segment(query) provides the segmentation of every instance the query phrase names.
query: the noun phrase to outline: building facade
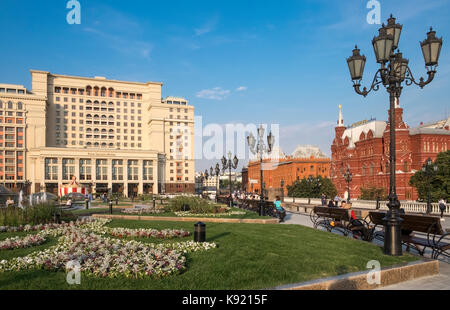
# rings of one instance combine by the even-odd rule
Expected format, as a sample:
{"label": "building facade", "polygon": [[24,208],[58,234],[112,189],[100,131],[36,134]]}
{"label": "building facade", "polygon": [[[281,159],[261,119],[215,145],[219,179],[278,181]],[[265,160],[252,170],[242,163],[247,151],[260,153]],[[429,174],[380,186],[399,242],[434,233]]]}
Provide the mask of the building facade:
{"label": "building facade", "polygon": [[4,165],[0,173],[5,184],[16,183],[8,187],[18,189],[27,187],[27,191],[32,193],[42,191],[57,193],[59,188],[69,183],[74,176],[81,185],[96,193],[111,192],[130,196],[148,193],[161,193],[194,192],[194,109],[184,98],[170,97],[161,100],[162,83],[156,82],[143,83],[108,80],[103,77],[88,78],[53,74],[45,71],[31,70],[32,80],[32,92],[19,85],[0,84],[0,102],[3,109],[0,119],[5,124],[1,149]]}
{"label": "building facade", "polygon": [[[294,182],[310,176],[316,177],[320,176],[325,177],[330,177],[330,159],[325,156],[318,147],[308,145],[304,146],[298,146],[291,156],[287,156],[278,149],[279,156],[275,159],[263,159],[263,181],[266,189],[275,188],[283,188],[285,196],[288,194],[287,186],[291,186]],[[260,170],[261,166],[259,160],[249,162],[248,167],[248,178],[247,191],[259,193],[261,189],[260,182]]]}
{"label": "building facade", "polygon": [[[337,188],[339,196],[348,197],[348,185],[343,177],[348,167],[352,173],[353,179],[350,185],[350,198],[360,197],[362,188],[376,187],[385,189],[387,195],[389,191],[390,166],[389,155],[390,132],[389,122],[372,120],[359,122],[346,128],[343,122],[342,107],[339,105],[339,115],[338,124],[335,128],[335,138],[331,147],[332,156],[331,169],[331,178]],[[409,185],[410,177],[421,168],[428,158],[434,160],[439,153],[447,151],[450,144],[450,118],[430,124],[422,124],[415,128],[410,128],[403,120],[403,111],[397,99],[395,106],[396,140],[396,178],[397,194],[400,200],[416,200],[418,195],[415,189]]]}

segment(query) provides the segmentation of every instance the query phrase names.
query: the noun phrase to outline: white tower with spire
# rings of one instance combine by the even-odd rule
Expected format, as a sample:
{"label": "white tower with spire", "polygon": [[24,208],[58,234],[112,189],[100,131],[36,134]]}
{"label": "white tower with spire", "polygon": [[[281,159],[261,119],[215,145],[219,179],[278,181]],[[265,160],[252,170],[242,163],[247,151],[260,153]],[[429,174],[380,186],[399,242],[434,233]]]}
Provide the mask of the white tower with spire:
{"label": "white tower with spire", "polygon": [[342,105],[339,105],[339,114],[338,123],[338,127],[344,127],[343,118],[342,109]]}

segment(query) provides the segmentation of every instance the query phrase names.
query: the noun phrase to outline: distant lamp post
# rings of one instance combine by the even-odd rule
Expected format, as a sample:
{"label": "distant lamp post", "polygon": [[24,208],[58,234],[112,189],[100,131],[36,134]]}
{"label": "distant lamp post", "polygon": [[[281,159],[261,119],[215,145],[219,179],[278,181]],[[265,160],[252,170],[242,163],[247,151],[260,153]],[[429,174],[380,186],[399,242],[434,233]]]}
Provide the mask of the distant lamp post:
{"label": "distant lamp post", "polygon": [[267,148],[264,142],[264,136],[265,132],[264,128],[261,124],[258,129],[258,142],[255,138],[251,132],[247,139],[250,151],[254,154],[259,154],[260,160],[260,185],[261,189],[260,202],[259,210],[260,216],[264,216],[264,189],[265,187],[263,183],[263,156],[264,152],[271,153],[275,142],[275,139],[271,132],[269,134],[267,137]]}
{"label": "distant lamp post", "polygon": [[426,178],[427,184],[428,184],[427,189],[427,208],[426,213],[431,215],[432,211],[432,207],[431,186],[431,179],[434,174],[438,171],[438,167],[435,163],[434,165],[433,162],[430,157],[428,158],[422,167],[422,171]]}
{"label": "distant lamp post", "polygon": [[363,75],[366,59],[365,55],[360,55],[360,51],[356,46],[353,52],[352,56],[347,59],[347,62],[355,91],[356,93],[365,97],[372,91],[378,91],[381,84],[386,88],[390,98],[390,113],[389,117],[390,139],[390,182],[389,201],[387,205],[389,210],[383,220],[385,232],[384,253],[388,255],[397,256],[402,255],[401,231],[401,226],[402,220],[399,215],[400,205],[396,191],[396,165],[395,130],[395,113],[396,103],[402,92],[402,81],[408,86],[415,84],[422,88],[434,79],[442,45],[442,38],[436,38],[436,32],[431,29],[427,34],[427,38],[422,42],[420,42],[425,63],[427,69],[428,79],[421,78],[416,81],[408,65],[410,61],[402,57],[404,55],[397,50],[402,30],[402,25],[396,24],[396,19],[391,15],[387,25],[383,25],[379,30],[379,34],[372,41],[373,48],[375,53],[376,59],[380,66],[375,75],[372,84],[368,90],[365,86],[361,91],[361,82]]}
{"label": "distant lamp post", "polygon": [[348,201],[349,203],[351,198],[350,193],[350,183],[352,180],[352,174],[347,166],[347,169],[344,175],[344,178],[347,183]]}
{"label": "distant lamp post", "polygon": [[216,182],[216,195],[215,199],[216,203],[218,202],[218,198],[219,184],[220,167],[219,163],[217,163],[215,168]]}
{"label": "distant lamp post", "polygon": [[282,194],[282,198],[284,201],[284,186],[285,184],[284,179],[281,179],[280,186],[281,184]]}
{"label": "distant lamp post", "polygon": [[223,171],[229,170],[229,188],[230,192],[229,199],[229,207],[231,208],[233,204],[232,193],[232,180],[231,173],[232,169],[236,169],[239,161],[236,154],[232,160],[232,153],[228,151],[228,160],[224,155],[222,159]]}

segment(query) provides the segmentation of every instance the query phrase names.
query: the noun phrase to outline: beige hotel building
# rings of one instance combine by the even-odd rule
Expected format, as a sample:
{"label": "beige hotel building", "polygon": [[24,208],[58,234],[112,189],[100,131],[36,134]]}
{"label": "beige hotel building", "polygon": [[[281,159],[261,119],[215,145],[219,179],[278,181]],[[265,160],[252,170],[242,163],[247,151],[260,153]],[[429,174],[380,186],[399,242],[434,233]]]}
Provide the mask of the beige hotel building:
{"label": "beige hotel building", "polygon": [[185,98],[169,97],[162,99],[162,82],[143,83],[108,80],[103,77],[88,78],[54,74],[43,71],[31,70],[32,84],[31,92],[21,85],[0,84],[0,183],[13,190],[25,189],[29,193],[45,191],[57,194],[59,188],[70,183],[74,175],[80,184],[95,193],[120,192],[127,196],[149,193],[193,193],[195,185],[194,138],[194,109]]}

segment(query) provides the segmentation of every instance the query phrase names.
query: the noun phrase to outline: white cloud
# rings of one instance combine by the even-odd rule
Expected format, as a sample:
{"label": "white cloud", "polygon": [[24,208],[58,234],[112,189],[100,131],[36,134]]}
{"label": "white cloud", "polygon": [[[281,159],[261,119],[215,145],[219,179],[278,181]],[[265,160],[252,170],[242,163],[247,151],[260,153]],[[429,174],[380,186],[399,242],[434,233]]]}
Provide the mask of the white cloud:
{"label": "white cloud", "polygon": [[241,86],[237,88],[236,91],[241,92],[242,91],[246,91],[248,88],[249,87]]}
{"label": "white cloud", "polygon": [[214,87],[216,88],[203,90],[197,92],[196,97],[205,99],[218,100],[222,100],[226,98],[230,93],[230,91],[229,90],[225,90],[220,87]]}
{"label": "white cloud", "polygon": [[195,34],[196,36],[200,36],[211,32],[214,31],[218,22],[218,17],[216,16],[207,21],[202,27],[194,29]]}

